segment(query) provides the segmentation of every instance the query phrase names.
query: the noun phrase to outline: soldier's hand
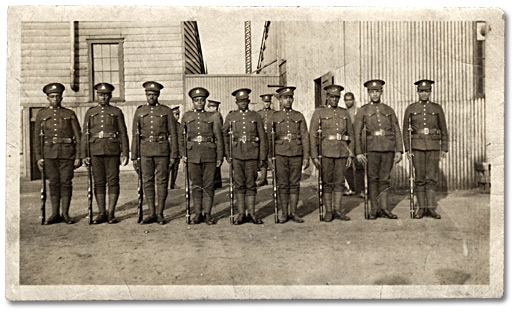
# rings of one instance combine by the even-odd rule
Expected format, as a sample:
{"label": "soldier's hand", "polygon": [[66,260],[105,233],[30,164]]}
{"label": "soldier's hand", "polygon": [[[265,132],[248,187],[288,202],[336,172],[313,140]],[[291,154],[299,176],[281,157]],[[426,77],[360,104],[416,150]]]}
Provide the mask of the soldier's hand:
{"label": "soldier's hand", "polygon": [[217,160],[216,165],[217,169],[218,168],[222,165],[222,160]]}
{"label": "soldier's hand", "polygon": [[268,162],[268,166],[272,171],[274,168],[274,163],[272,158],[270,158],[266,161]]}
{"label": "soldier's hand", "polygon": [[76,169],[80,167],[81,167],[82,163],[81,159],[78,158],[74,160],[74,168]]}
{"label": "soldier's hand", "polygon": [[37,161],[38,169],[39,167],[40,171],[42,171],[44,166],[44,159],[41,159]]}
{"label": "soldier's hand", "polygon": [[351,167],[353,159],[354,158],[349,156],[347,159],[346,166],[347,169]]}
{"label": "soldier's hand", "polygon": [[441,151],[440,154],[440,158],[443,159],[445,158],[447,153],[443,151]]}
{"label": "soldier's hand", "polygon": [[120,156],[120,161],[121,165],[126,166],[128,163],[128,156],[122,156],[121,158]]}
{"label": "soldier's hand", "polygon": [[134,160],[132,161],[134,170],[138,173],[139,172],[139,168],[137,160]]}
{"label": "soldier's hand", "polygon": [[356,157],[358,161],[362,163],[363,164],[367,164],[367,158],[362,154],[358,154]]}
{"label": "soldier's hand", "polygon": [[182,158],[183,163],[187,163],[187,158],[188,157],[184,156]]}
{"label": "soldier's hand", "polygon": [[309,166],[311,164],[309,163],[309,159],[305,159],[303,160],[303,164],[302,166],[305,171]]}
{"label": "soldier's hand", "polygon": [[267,162],[263,160],[259,160],[258,167],[257,169],[260,170],[266,163]]}
{"label": "soldier's hand", "polygon": [[226,160],[228,164],[231,164],[231,158],[230,157],[226,157]]}
{"label": "soldier's hand", "polygon": [[413,154],[409,152],[406,152],[406,158],[410,161],[412,161]]}
{"label": "soldier's hand", "polygon": [[320,168],[320,164],[319,159],[315,158],[312,159],[314,165],[315,165],[316,168]]}
{"label": "soldier's hand", "polygon": [[394,163],[397,164],[402,160],[402,153],[400,152],[396,152],[394,158]]}
{"label": "soldier's hand", "polygon": [[83,158],[82,160],[84,165],[88,167],[90,164],[90,159],[88,156],[87,158]]}
{"label": "soldier's hand", "polygon": [[173,158],[169,160],[169,169],[170,171],[173,167],[175,163],[176,159],[174,158]]}

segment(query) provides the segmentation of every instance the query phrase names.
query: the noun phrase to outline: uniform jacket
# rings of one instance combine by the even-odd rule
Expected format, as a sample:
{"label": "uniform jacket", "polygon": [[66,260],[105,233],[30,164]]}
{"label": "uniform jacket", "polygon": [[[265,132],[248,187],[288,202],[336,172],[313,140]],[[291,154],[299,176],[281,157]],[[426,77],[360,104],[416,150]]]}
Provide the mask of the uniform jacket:
{"label": "uniform jacket", "polygon": [[[319,122],[321,118],[322,135],[322,139],[321,143],[322,147],[322,156],[332,158],[342,158],[353,157],[354,139],[353,134],[352,124],[349,113],[345,108],[327,106],[317,108],[313,114],[311,120],[309,132],[310,136],[310,148],[311,158],[315,159],[318,158],[318,148],[320,140],[318,138],[318,132]],[[329,138],[335,137],[334,141]],[[342,138],[342,140],[337,139]]]}
{"label": "uniform jacket", "polygon": [[222,126],[218,115],[212,112],[192,110],[184,114],[181,121],[181,126],[184,134],[184,128],[187,128],[187,142],[180,141],[181,156],[185,155],[187,149],[188,162],[196,163],[207,162],[215,162],[218,160],[222,161],[223,157],[224,147],[222,135]]}
{"label": "uniform jacket", "polygon": [[[258,160],[265,161],[267,157],[267,151],[266,134],[261,116],[257,112],[249,110],[242,111],[237,110],[235,111],[231,111],[227,116],[222,130],[225,141],[225,146],[226,154],[229,155],[230,145],[232,148],[233,158],[244,160],[249,160],[253,159]],[[229,131],[232,124],[233,130],[233,141],[231,145]]]}
{"label": "uniform jacket", "polygon": [[[104,106],[98,105],[88,109],[84,118],[83,131],[83,135],[81,143],[81,158],[87,157],[87,140],[90,144],[90,155],[119,155],[128,157],[129,151],[129,144],[126,125],[122,111],[117,107],[109,105]],[[90,134],[87,135],[89,121],[90,123]]]}
{"label": "uniform jacket", "polygon": [[405,111],[404,120],[403,135],[406,152],[410,148],[408,128],[409,122],[409,118],[411,118],[412,136],[412,148],[419,150],[441,150],[447,152],[449,139],[444,112],[442,108],[439,104],[428,101],[426,102],[417,102],[409,105]]}
{"label": "uniform jacket", "polygon": [[[50,106],[41,110],[37,114],[35,124],[35,150],[35,157],[37,161],[43,158],[58,159],[80,159],[81,129],[76,114],[71,110],[60,106],[56,107]],[[44,140],[43,157],[41,145],[40,132],[42,125],[45,139]]]}
{"label": "uniform jacket", "polygon": [[[301,112],[293,110],[287,110],[283,110],[277,111],[268,119],[266,132],[267,134],[269,149],[269,157],[273,157],[274,154],[284,156],[294,157],[297,156],[303,156],[303,159],[309,159],[310,153],[310,146],[309,137],[306,120]],[[271,130],[274,125],[274,133],[275,151],[273,151],[272,141],[273,135]]]}
{"label": "uniform jacket", "polygon": [[[388,151],[403,152],[403,143],[397,118],[393,109],[383,103],[375,103],[371,102],[362,106],[356,115],[354,125],[354,129],[356,140],[356,154],[364,154],[364,145],[362,137],[363,129],[366,124],[367,128],[367,151],[383,152]],[[384,135],[375,135],[375,133],[379,133],[380,131],[384,131]]]}
{"label": "uniform jacket", "polygon": [[172,112],[167,106],[159,104],[153,105],[146,104],[138,107],[134,115],[132,127],[132,155],[132,160],[137,159],[137,131],[138,122],[141,127],[141,154],[143,157],[162,156],[170,157],[171,160],[178,156],[178,145],[175,139],[177,139],[177,132]]}

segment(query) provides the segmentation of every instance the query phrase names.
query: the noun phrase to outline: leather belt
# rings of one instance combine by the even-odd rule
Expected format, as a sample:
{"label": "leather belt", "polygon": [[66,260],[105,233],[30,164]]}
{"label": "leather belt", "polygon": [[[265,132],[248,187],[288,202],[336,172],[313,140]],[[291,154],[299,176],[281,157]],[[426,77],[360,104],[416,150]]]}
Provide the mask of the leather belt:
{"label": "leather belt", "polygon": [[248,142],[258,142],[260,138],[255,136],[255,137],[243,135],[244,136],[236,137],[235,136],[235,140],[239,142],[245,143]]}
{"label": "leather belt", "polygon": [[142,139],[145,141],[152,142],[157,142],[169,140],[167,136],[148,136],[144,137],[144,135]]}
{"label": "leather belt", "polygon": [[293,140],[300,140],[302,138],[301,135],[297,134],[298,135],[288,134],[286,135],[276,135],[275,140],[286,140],[290,142]]}
{"label": "leather belt", "polygon": [[349,140],[349,136],[348,135],[338,134],[340,133],[333,135],[329,135],[322,137],[326,140],[332,140],[343,141],[347,141]]}
{"label": "leather belt", "polygon": [[426,135],[433,134],[438,135],[440,134],[440,130],[439,129],[431,128],[422,128],[413,131],[413,134],[422,134]]}
{"label": "leather belt", "polygon": [[112,133],[106,132],[100,131],[102,132],[92,134],[91,137],[100,138],[115,138],[117,137],[117,133]]}
{"label": "leather belt", "polygon": [[67,138],[51,137],[46,137],[46,144],[55,144],[62,143],[67,144],[71,144],[75,141],[71,138]]}
{"label": "leather belt", "polygon": [[395,135],[394,131],[388,131],[380,129],[380,130],[371,131],[367,131],[367,135],[372,136],[393,136]]}
{"label": "leather belt", "polygon": [[201,135],[199,135],[195,137],[188,137],[188,141],[200,143],[206,142],[210,142],[212,143],[214,142],[214,138],[212,137],[205,137]]}

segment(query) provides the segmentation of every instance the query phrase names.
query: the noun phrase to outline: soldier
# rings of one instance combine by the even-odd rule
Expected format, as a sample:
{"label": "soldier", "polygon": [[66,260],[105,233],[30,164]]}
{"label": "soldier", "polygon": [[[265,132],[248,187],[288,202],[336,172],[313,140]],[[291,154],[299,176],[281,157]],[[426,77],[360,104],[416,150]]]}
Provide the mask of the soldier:
{"label": "soldier", "polygon": [[[386,83],[382,80],[369,80],[363,84],[367,89],[371,102],[362,106],[356,115],[354,126],[356,141],[356,149],[357,159],[364,164],[368,164],[367,174],[368,178],[368,192],[371,205],[371,210],[369,215],[369,219],[377,219],[378,216],[397,220],[397,216],[388,209],[388,190],[390,187],[390,174],[394,164],[400,163],[402,157],[403,145],[399,126],[397,118],[393,109],[387,105],[381,102],[382,86]],[[363,129],[366,125],[366,138],[367,148],[365,149],[362,140]],[[363,155],[363,150],[366,150],[368,156]]]}
{"label": "soldier", "polygon": [[[204,219],[202,212],[204,210],[206,223],[211,226],[217,222],[211,214],[215,189],[214,184],[216,168],[222,164],[223,158],[223,151],[222,126],[219,118],[213,113],[205,111],[206,100],[209,95],[208,90],[200,87],[191,89],[188,93],[193,103],[194,109],[185,113],[181,121],[182,128],[187,130],[187,143],[181,142],[181,153],[184,160],[188,162],[188,169],[189,177],[192,183],[192,187],[193,207],[195,215],[191,221],[195,224],[201,223]],[[187,150],[187,158],[184,152]]]}
{"label": "soldier", "polygon": [[[240,225],[244,223],[248,220],[245,214],[246,206],[251,220],[254,224],[263,224],[262,220],[256,217],[255,213],[256,183],[258,164],[263,165],[267,157],[267,149],[266,136],[262,119],[258,113],[248,109],[250,101],[249,96],[251,89],[238,89],[231,94],[235,97],[239,109],[228,114],[222,130],[225,138],[226,153],[229,153],[229,146],[232,146],[232,159],[234,174],[234,183],[237,194],[237,206],[239,214],[234,224]],[[229,134],[230,126],[233,130],[233,142],[231,143]],[[227,157],[229,163],[231,157]]]}
{"label": "soldier", "polygon": [[[353,153],[350,147],[354,147],[353,131],[350,117],[348,111],[344,108],[338,107],[341,91],[345,89],[342,86],[333,84],[325,87],[327,105],[316,109],[311,119],[310,128],[310,137],[311,155],[314,165],[318,168],[322,168],[323,186],[323,198],[326,212],[324,217],[324,221],[329,222],[335,218],[347,221],[351,219],[341,211],[341,200],[345,189],[344,180],[344,170],[350,166],[354,157]],[[322,158],[323,164],[321,167],[318,157],[318,148],[320,141],[322,149]],[[322,129],[322,139],[318,139],[318,131],[320,120]]]}
{"label": "soldier", "polygon": [[[353,159],[353,161],[350,167],[345,169],[345,180],[349,187],[345,191],[344,195],[352,195],[356,194],[363,198],[364,198],[363,194],[364,170],[363,166],[357,159]],[[351,122],[353,124],[357,110],[357,108],[355,105],[355,98],[353,92],[346,92],[344,95],[344,102],[350,116]]]}
{"label": "soldier", "polygon": [[[153,81],[148,81],[143,84],[147,100],[147,104],[139,106],[134,115],[132,129],[132,158],[134,169],[138,172],[137,156],[138,124],[141,132],[140,139],[140,149],[143,183],[143,188],[150,213],[143,221],[144,224],[156,222],[162,225],[166,223],[163,214],[165,203],[168,193],[168,183],[169,169],[172,168],[176,157],[178,157],[177,131],[172,112],[167,106],[158,103],[158,99],[160,95],[160,91],[163,87],[161,84]],[[157,184],[157,209],[155,206],[155,184]]]}
{"label": "soldier", "polygon": [[[276,154],[276,178],[279,189],[279,199],[282,212],[279,222],[284,224],[289,218],[298,223],[302,223],[305,221],[297,214],[297,206],[299,199],[300,183],[301,179],[302,169],[307,169],[309,166],[310,146],[307,126],[305,118],[301,112],[293,110],[292,107],[295,87],[283,87],[276,91],[280,96],[280,104],[283,109],[274,113],[268,120],[267,125],[267,133],[269,141],[269,164],[272,170],[273,166],[272,156]],[[271,131],[274,126],[275,148],[272,147]],[[290,205],[290,212],[287,211]]]}
{"label": "soldier", "polygon": [[[117,223],[115,216],[115,209],[120,192],[119,179],[119,164],[128,165],[129,144],[126,125],[122,111],[117,107],[110,105],[110,102],[114,86],[108,83],[98,83],[94,87],[97,93],[98,101],[99,105],[89,108],[85,115],[83,127],[84,134],[82,138],[81,147],[81,157],[83,157],[83,163],[87,166],[92,165],[94,184],[94,192],[98,207],[99,213],[93,221],[94,224],[99,224],[108,221],[109,224]],[[108,219],[106,209],[106,191],[108,185]],[[90,146],[90,157],[87,156],[87,146]]]}
{"label": "soldier", "polygon": [[[35,124],[35,139],[40,139],[40,133],[43,132],[44,138],[44,144],[42,149],[39,141],[35,141],[35,157],[40,171],[45,167],[45,176],[49,181],[50,196],[52,208],[52,215],[46,220],[45,224],[55,224],[64,221],[68,224],[73,224],[74,222],[69,215],[69,210],[72,193],[72,185],[73,171],[81,166],[80,151],[81,131],[79,123],[75,114],[72,110],[62,107],[61,103],[63,99],[62,95],[65,88],[61,83],[51,83],[43,87],[43,91],[47,96],[49,104],[47,108],[40,110],[37,114]],[[60,216],[60,200],[62,205],[62,216]]]}
{"label": "soldier", "polygon": [[[180,156],[176,157],[173,165],[171,169],[170,189],[180,189],[180,187],[175,184],[178,173],[178,170],[180,162]],[[178,141],[179,137],[182,137],[182,133],[183,133],[180,122],[179,123],[180,113],[180,106],[176,106],[172,108],[172,112],[174,120],[176,126],[178,139],[176,139],[178,148],[180,146]]]}
{"label": "soldier", "polygon": [[[262,110],[258,111],[264,123],[264,128],[267,134],[271,132],[267,128],[267,123],[268,121],[275,111],[271,108],[272,104],[272,98],[273,94],[264,94],[260,95],[261,100],[262,99],[264,106]],[[267,165],[260,166],[260,175],[256,182],[257,187],[267,185]]]}
{"label": "soldier", "polygon": [[[223,125],[223,117],[221,113],[219,111],[220,102],[211,100],[206,101],[208,102],[207,107],[208,107],[207,111],[213,113],[218,113],[218,115],[221,126]],[[221,165],[216,168],[215,177],[215,183],[214,187],[215,189],[222,188],[222,186]],[[224,155],[225,157],[225,152]]]}
{"label": "soldier", "polygon": [[419,101],[408,106],[405,112],[403,124],[407,126],[411,123],[412,132],[411,149],[409,135],[407,129],[403,127],[403,134],[405,142],[405,149],[407,152],[407,158],[412,160],[415,170],[415,182],[418,205],[418,210],[413,217],[418,219],[428,215],[436,219],[442,218],[435,210],[436,200],[435,196],[439,170],[439,160],[445,157],[448,150],[448,134],[444,112],[440,105],[430,101],[431,89],[434,81],[427,79],[416,81],[415,83],[419,97]]}

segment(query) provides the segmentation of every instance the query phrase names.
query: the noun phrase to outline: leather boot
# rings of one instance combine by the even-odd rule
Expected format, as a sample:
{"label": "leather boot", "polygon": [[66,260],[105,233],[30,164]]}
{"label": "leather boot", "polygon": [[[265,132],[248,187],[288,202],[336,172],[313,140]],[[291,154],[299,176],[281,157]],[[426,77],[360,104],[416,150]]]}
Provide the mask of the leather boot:
{"label": "leather boot", "polygon": [[153,223],[157,221],[157,218],[155,204],[155,195],[156,194],[152,195],[145,194],[148,206],[149,212],[150,214],[146,217],[143,219],[142,224],[148,224]]}
{"label": "leather boot", "polygon": [[297,193],[292,193],[294,194],[290,194],[290,213],[289,218],[298,223],[302,223],[305,221],[298,215],[297,211],[297,207],[299,199],[299,194]]}
{"label": "leather boot", "polygon": [[323,194],[323,198],[325,209],[325,214],[323,220],[323,221],[327,222],[331,222],[333,220],[332,207],[332,193],[329,192],[329,193],[324,192]]}
{"label": "leather boot", "polygon": [[194,218],[193,216],[192,223],[195,224],[199,224],[203,221],[202,210],[202,196],[195,196],[193,200],[193,210],[195,213]]}
{"label": "leather boot", "polygon": [[281,194],[279,194],[279,202],[278,200],[279,207],[280,211],[281,209],[281,214],[279,214],[278,223],[282,224],[287,222],[288,220],[288,209],[289,199],[289,195],[285,193]]}
{"label": "leather boot", "polygon": [[71,200],[71,196],[63,196],[62,199],[62,215],[63,221],[67,223],[68,224],[74,224],[75,222],[71,219],[69,215],[69,211]]}
{"label": "leather boot", "polygon": [[246,196],[246,202],[247,208],[250,218],[253,223],[258,225],[263,224],[263,222],[260,218],[256,216],[255,211],[255,209],[256,195],[250,195]]}
{"label": "leather boot", "polygon": [[349,221],[350,219],[349,217],[345,215],[341,209],[341,204],[343,193],[342,191],[338,192],[333,192],[333,217],[344,221]]}
{"label": "leather boot", "polygon": [[178,164],[177,164],[172,168],[171,172],[170,189],[179,189],[180,187],[175,184],[178,172]]}
{"label": "leather boot", "polygon": [[119,195],[119,194],[109,193],[108,198],[108,223],[110,224],[114,224],[118,222],[118,221],[115,217],[115,210]]}
{"label": "leather boot", "polygon": [[204,196],[203,199],[203,208],[205,215],[205,220],[207,225],[212,225],[216,224],[216,220],[212,215],[212,209],[214,197],[212,196]]}
{"label": "leather boot", "polygon": [[166,198],[168,197],[164,196],[158,196],[157,215],[157,222],[159,225],[163,225],[166,223],[163,215],[165,206]]}
{"label": "leather boot", "polygon": [[106,198],[105,194],[96,194],[95,196],[97,204],[98,204],[98,214],[93,220],[93,224],[99,224],[103,223],[107,221],[106,204]]}
{"label": "leather boot", "polygon": [[426,202],[427,210],[430,216],[435,219],[441,219],[441,216],[435,211],[436,205],[436,194],[435,190],[426,190]]}
{"label": "leather boot", "polygon": [[414,219],[419,219],[423,218],[425,209],[425,204],[426,206],[425,199],[425,191],[421,191],[423,190],[416,192],[418,207],[417,205],[417,210],[414,215]]}
{"label": "leather boot", "polygon": [[381,217],[384,217],[390,219],[396,219],[399,217],[398,216],[394,214],[389,210],[388,209],[388,190],[385,190],[380,193],[379,197],[380,213]]}
{"label": "leather boot", "polygon": [[236,220],[235,220],[234,224],[239,225],[240,225],[246,222],[245,207],[245,195],[244,193],[240,193],[236,195],[236,206],[239,213]]}
{"label": "leather boot", "polygon": [[48,225],[59,223],[63,220],[62,219],[60,215],[60,199],[61,199],[59,190],[52,190],[52,187],[50,187],[51,193],[50,191],[51,209],[52,213],[51,216],[45,219],[45,224]]}
{"label": "leather boot", "polygon": [[369,220],[373,220],[377,219],[378,215],[379,206],[378,199],[378,194],[379,194],[377,186],[369,183],[368,188],[368,194],[370,202],[370,208]]}

